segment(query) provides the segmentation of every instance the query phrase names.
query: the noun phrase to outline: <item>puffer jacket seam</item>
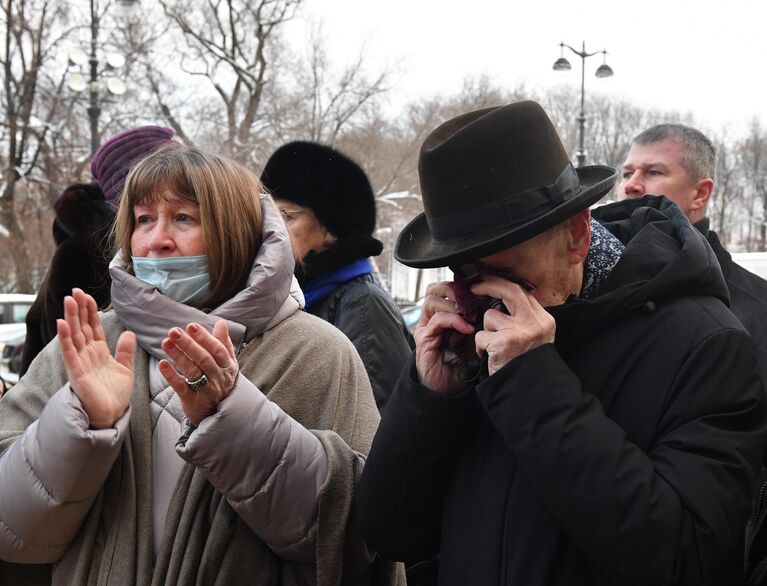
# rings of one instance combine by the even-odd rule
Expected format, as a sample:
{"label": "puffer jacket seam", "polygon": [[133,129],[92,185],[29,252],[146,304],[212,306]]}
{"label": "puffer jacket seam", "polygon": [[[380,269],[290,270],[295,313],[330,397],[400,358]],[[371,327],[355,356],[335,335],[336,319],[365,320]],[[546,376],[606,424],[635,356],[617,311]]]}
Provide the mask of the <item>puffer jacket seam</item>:
{"label": "puffer jacket seam", "polygon": [[42,490],[45,497],[47,497],[49,501],[52,501],[54,505],[58,506],[62,505],[62,501],[56,497],[52,491],[47,487],[37,473],[27,455],[27,438],[24,434],[21,441],[21,450],[24,462],[34,480],[34,484],[39,486]]}
{"label": "puffer jacket seam", "polygon": [[252,494],[240,498],[232,497],[228,497],[232,502],[240,505],[244,505],[268,493],[268,486],[273,478],[275,477],[279,469],[285,464],[286,460],[283,453],[269,473],[261,484],[258,490]]}
{"label": "puffer jacket seam", "polygon": [[258,489],[253,493],[242,498],[231,498],[232,502],[242,504],[249,502],[268,493],[268,487],[272,480],[287,461],[286,453],[293,439],[293,425],[290,425],[288,438],[282,451],[278,458],[276,458],[275,464],[261,483]]}
{"label": "puffer jacket seam", "polygon": [[152,400],[161,408],[162,411],[166,411],[172,400],[173,394],[169,394],[167,399],[163,398],[161,400],[162,392]]}
{"label": "puffer jacket seam", "polygon": [[[251,502],[260,497],[268,495],[272,481],[279,474],[281,469],[288,466],[288,460],[286,453],[294,440],[295,425],[290,425],[289,436],[281,455],[277,460],[275,465],[254,494],[242,499],[231,499],[233,502],[247,509],[247,503]],[[301,536],[298,540],[284,544],[271,543],[269,547],[277,549],[286,550],[294,549],[304,543],[313,540],[316,533],[317,513],[316,508],[314,518],[308,528],[308,533]],[[314,497],[315,501],[322,487]]]}
{"label": "puffer jacket seam", "polygon": [[158,421],[164,412],[169,415],[173,420],[179,423],[182,423],[183,419],[179,420],[170,409],[175,393],[168,395],[167,401],[161,401],[154,399],[155,403],[160,407],[160,412],[158,416]]}
{"label": "puffer jacket seam", "polygon": [[296,541],[285,545],[271,544],[270,547],[274,550],[287,551],[299,549],[308,543],[312,543],[316,541],[317,533],[317,519],[315,519],[307,534]]}
{"label": "puffer jacket seam", "polygon": [[1,518],[0,521],[0,528],[9,538],[13,545],[14,549],[23,549],[25,544],[23,540],[9,527],[5,523]]}

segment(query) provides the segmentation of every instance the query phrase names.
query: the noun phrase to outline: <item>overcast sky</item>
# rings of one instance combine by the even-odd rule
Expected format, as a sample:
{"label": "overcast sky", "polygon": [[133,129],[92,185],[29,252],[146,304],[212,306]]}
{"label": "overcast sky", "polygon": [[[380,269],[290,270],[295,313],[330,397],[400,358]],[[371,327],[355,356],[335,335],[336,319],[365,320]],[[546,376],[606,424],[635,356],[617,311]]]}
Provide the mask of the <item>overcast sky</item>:
{"label": "overcast sky", "polygon": [[573,69],[566,73],[553,72],[552,65],[558,56],[560,40],[577,47],[585,40],[587,52],[608,49],[607,62],[616,74],[608,80],[597,80],[593,74],[602,61],[601,55],[586,60],[586,99],[594,88],[635,101],[638,105],[692,112],[701,125],[713,131],[730,124],[734,132],[742,133],[753,116],[766,120],[767,102],[767,34],[767,0],[731,0],[715,2],[680,0],[646,0],[630,2],[599,0],[384,0],[306,0],[301,18],[293,24],[291,39],[299,39],[304,23],[321,19],[333,62],[340,63],[366,45],[372,68],[395,64],[400,72],[390,98],[393,108],[421,95],[456,92],[467,75],[488,74],[498,83],[513,88],[521,81],[533,89],[544,89],[567,80],[580,87],[580,58],[565,50]]}

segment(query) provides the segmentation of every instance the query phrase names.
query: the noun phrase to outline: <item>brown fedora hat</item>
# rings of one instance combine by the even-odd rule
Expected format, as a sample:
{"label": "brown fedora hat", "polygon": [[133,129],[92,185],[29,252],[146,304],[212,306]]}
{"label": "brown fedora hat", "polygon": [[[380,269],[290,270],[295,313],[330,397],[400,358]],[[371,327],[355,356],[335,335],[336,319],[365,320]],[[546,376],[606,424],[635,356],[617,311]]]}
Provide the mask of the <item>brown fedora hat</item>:
{"label": "brown fedora hat", "polygon": [[422,145],[419,158],[419,178],[425,211],[409,223],[398,236],[395,248],[395,258],[406,265],[419,268],[437,267],[474,260],[513,246],[543,232],[593,204],[609,191],[617,177],[617,170],[608,166],[596,165],[574,169],[551,120],[539,104],[530,100],[463,114],[444,123],[429,134]]}

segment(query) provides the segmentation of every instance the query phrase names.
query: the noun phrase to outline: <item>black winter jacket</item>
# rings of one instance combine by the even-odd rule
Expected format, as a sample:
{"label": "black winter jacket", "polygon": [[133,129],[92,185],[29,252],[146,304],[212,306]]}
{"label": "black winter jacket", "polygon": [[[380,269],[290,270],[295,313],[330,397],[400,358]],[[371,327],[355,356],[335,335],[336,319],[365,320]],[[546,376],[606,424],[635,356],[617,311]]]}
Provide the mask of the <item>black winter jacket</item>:
{"label": "black winter jacket", "polygon": [[357,513],[363,535],[383,556],[401,560],[424,559],[440,551],[440,584],[497,584],[526,586],[587,585],[734,585],[742,579],[744,530],[767,432],[767,404],[752,341],[725,305],[728,294],[718,265],[704,239],[668,199],[626,201],[596,209],[593,215],[627,246],[593,300],[574,300],[550,309],[557,322],[556,341],[522,355],[479,384],[451,397],[433,392],[418,384],[412,367],[402,375],[383,416],[358,488]]}
{"label": "black winter jacket", "polygon": [[311,308],[310,312],[330,323],[343,332],[353,343],[362,359],[369,377],[378,409],[382,410],[392,391],[402,369],[409,361],[412,350],[412,337],[407,329],[399,309],[389,294],[369,275],[362,275],[342,284],[325,299]]}
{"label": "black winter jacket", "polygon": [[730,309],[746,328],[754,340],[764,378],[767,382],[767,281],[745,269],[733,261],[731,255],[722,245],[716,232],[709,230],[709,220],[705,219],[694,225],[698,230],[705,235],[719,263],[730,294]]}

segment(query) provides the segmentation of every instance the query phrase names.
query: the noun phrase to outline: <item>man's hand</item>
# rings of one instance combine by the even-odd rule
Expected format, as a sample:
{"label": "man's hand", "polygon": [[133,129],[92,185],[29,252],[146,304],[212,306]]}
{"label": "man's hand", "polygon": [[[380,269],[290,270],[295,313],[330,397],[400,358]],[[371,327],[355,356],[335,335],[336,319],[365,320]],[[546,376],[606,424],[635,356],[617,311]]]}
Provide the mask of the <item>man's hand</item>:
{"label": "man's hand", "polygon": [[108,348],[95,301],[81,289],[74,289],[72,295],[64,298],[64,319],[57,320],[57,329],[63,358],[72,390],[79,398],[93,428],[100,429],[110,428],[125,412],[129,406],[134,380],[133,364],[136,345],[135,334],[127,331],[120,334],[113,359]]}
{"label": "man's hand", "polygon": [[472,286],[472,294],[488,296],[502,300],[510,315],[507,315],[495,309],[488,310],[484,316],[484,330],[477,333],[475,343],[478,354],[487,353],[489,374],[492,375],[516,357],[545,344],[554,342],[556,326],[554,318],[542,307],[535,297],[517,284],[496,276],[482,274],[483,281]]}
{"label": "man's hand", "polygon": [[450,281],[430,284],[427,289],[420,320],[415,330],[416,355],[416,367],[420,383],[435,392],[456,392],[464,386],[457,367],[446,364],[443,342],[444,333],[451,329],[465,335],[473,335],[475,328],[456,313],[453,285]]}

